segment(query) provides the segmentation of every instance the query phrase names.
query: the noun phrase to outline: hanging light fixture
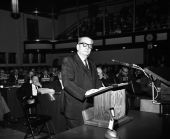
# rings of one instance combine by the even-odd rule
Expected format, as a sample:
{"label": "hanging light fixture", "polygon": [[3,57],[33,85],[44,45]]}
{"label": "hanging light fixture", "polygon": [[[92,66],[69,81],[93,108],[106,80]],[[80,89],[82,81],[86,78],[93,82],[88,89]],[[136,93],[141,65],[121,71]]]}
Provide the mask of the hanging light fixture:
{"label": "hanging light fixture", "polygon": [[12,11],[11,15],[14,19],[18,19],[20,17],[19,8],[19,4],[18,0],[11,0],[11,5]]}

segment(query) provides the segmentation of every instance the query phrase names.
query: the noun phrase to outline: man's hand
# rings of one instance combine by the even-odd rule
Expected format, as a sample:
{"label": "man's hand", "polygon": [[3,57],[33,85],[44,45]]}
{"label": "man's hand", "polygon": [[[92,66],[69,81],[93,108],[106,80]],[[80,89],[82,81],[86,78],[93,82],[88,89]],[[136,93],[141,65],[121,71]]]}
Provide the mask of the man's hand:
{"label": "man's hand", "polygon": [[35,85],[41,88],[42,88],[42,86],[40,82],[36,82]]}
{"label": "man's hand", "polygon": [[98,91],[98,89],[89,89],[91,90],[86,91],[85,96],[91,95],[92,94]]}
{"label": "man's hand", "polygon": [[96,93],[96,92],[106,88],[107,87],[101,87],[98,89],[91,89],[87,91],[86,90],[85,96],[92,95],[90,94]]}
{"label": "man's hand", "polygon": [[101,90],[105,89],[107,87],[100,87],[98,90],[98,91]]}

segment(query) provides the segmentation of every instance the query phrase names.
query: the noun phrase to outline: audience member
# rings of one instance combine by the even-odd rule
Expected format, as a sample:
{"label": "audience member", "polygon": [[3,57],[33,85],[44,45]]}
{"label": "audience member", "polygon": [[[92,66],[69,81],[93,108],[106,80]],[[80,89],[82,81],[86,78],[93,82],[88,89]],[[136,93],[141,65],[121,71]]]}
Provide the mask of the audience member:
{"label": "audience member", "polygon": [[53,77],[55,81],[55,78],[58,78],[58,68],[57,67],[54,67],[50,68],[50,77]]}
{"label": "audience member", "polygon": [[39,80],[38,76],[34,75],[33,75],[30,82],[27,82],[22,85],[18,90],[18,97],[21,102],[23,102],[21,101],[25,99],[34,98],[36,102],[37,100],[38,88],[43,86],[41,84],[39,81]]}
{"label": "audience member", "polygon": [[151,81],[142,71],[138,70],[136,70],[135,73],[135,78],[134,78],[135,80],[133,82],[135,93],[137,96],[143,96],[147,97],[152,98],[152,92]]}
{"label": "audience member", "polygon": [[123,66],[116,75],[116,80],[117,84],[122,83],[128,83],[129,85],[125,87],[127,93],[126,94],[127,97],[126,102],[127,100],[126,105],[127,106],[126,109],[128,110],[133,107],[135,106],[133,106],[134,104],[134,99],[135,95],[132,79],[133,79],[128,67],[124,66]]}
{"label": "audience member", "polygon": [[32,77],[33,77],[35,73],[33,71],[29,71],[28,74],[26,74],[25,78],[24,76],[25,83],[32,83]]}
{"label": "audience member", "polygon": [[50,80],[50,74],[49,74],[47,69],[44,69],[40,78],[41,82],[49,82]]}
{"label": "audience member", "polygon": [[43,88],[47,88],[54,89],[55,90],[55,94],[61,94],[61,92],[63,88],[63,86],[61,76],[61,71],[58,71],[58,76],[56,77],[57,76],[53,76],[50,78],[50,82],[47,83],[43,85]]}
{"label": "audience member", "polygon": [[123,66],[116,75],[116,82],[119,83],[123,83],[131,81],[130,80],[129,77],[130,79],[129,75],[129,71],[128,67]]}
{"label": "audience member", "polygon": [[2,122],[4,127],[4,122],[7,122],[14,123],[18,122],[18,119],[13,116],[12,115],[8,106],[6,103],[6,101],[5,101],[3,96],[1,94],[0,92],[0,121],[4,121]]}
{"label": "audience member", "polygon": [[20,73],[19,73],[18,69],[14,69],[14,70],[9,76],[9,77],[8,81],[13,84],[18,84],[18,79],[24,79],[24,76]]}
{"label": "audience member", "polygon": [[97,66],[97,69],[96,67],[98,75],[100,80],[101,80],[102,84],[102,85],[106,87],[107,86],[109,86],[109,82],[108,77],[104,72],[103,74],[103,70],[101,66]]}
{"label": "audience member", "polygon": [[8,76],[3,69],[0,69],[0,85],[6,84],[7,82]]}

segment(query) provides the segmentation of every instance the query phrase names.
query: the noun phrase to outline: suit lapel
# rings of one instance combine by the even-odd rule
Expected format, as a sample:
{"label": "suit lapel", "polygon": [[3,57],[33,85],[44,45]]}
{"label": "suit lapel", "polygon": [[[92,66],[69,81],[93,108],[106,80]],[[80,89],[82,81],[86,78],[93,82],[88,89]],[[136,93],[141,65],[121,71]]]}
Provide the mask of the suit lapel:
{"label": "suit lapel", "polygon": [[[75,58],[75,61],[79,64],[77,65],[81,65],[80,66],[85,72],[86,73],[89,75],[87,76],[91,76],[91,70],[90,69],[92,68],[89,69],[86,67],[78,55],[76,54],[74,58]],[[89,64],[89,68],[90,66],[91,68],[90,63],[87,63]],[[89,61],[88,60],[88,62],[89,62]]]}
{"label": "suit lapel", "polygon": [[89,70],[90,72],[90,76],[93,77],[92,74],[93,76],[93,68],[92,64],[90,60],[88,60],[89,67],[90,69]]}

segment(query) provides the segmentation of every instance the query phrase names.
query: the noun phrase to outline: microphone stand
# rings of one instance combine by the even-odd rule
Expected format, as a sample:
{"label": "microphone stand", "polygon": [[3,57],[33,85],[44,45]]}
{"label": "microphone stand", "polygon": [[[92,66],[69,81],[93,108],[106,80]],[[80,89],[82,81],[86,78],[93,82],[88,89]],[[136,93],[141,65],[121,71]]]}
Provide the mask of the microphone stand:
{"label": "microphone stand", "polygon": [[117,134],[116,130],[114,130],[114,124],[115,112],[114,108],[110,108],[110,114],[111,118],[110,119],[108,128],[105,134],[105,138],[110,139],[119,139],[118,135]]}
{"label": "microphone stand", "polygon": [[135,64],[133,64],[133,68],[137,69],[143,72],[146,77],[151,81],[152,93],[152,103],[157,104],[161,104],[155,100],[155,89],[157,93],[157,95],[159,91],[157,87],[155,86],[152,76],[147,73],[146,73],[145,69],[144,69],[139,66]]}
{"label": "microphone stand", "polygon": [[[143,72],[146,77],[151,81],[152,91],[152,102],[156,104],[161,104],[159,103],[154,99],[159,95],[158,94],[159,91],[160,93],[160,89],[159,89],[155,86],[154,81],[152,75],[148,74],[145,70],[146,69],[144,69],[139,66],[135,64],[124,63],[116,60],[111,60],[114,62],[116,62],[122,65],[136,69],[137,69]],[[157,95],[155,98],[155,89],[157,93]]]}

